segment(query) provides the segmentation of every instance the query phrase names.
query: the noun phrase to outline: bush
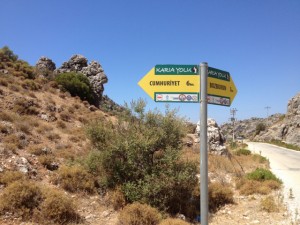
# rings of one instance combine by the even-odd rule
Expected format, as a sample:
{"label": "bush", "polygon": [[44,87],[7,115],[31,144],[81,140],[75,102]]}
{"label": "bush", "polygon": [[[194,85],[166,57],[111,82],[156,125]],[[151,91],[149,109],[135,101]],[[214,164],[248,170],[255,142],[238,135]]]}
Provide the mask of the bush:
{"label": "bush", "polygon": [[10,113],[6,111],[2,111],[1,113],[0,111],[0,119],[4,121],[13,122],[14,120],[14,119],[11,114],[11,111]]}
{"label": "bush", "polygon": [[23,114],[32,115],[37,115],[39,112],[38,107],[39,107],[35,100],[30,99],[20,98],[15,101],[14,110],[16,112],[23,115]]}
{"label": "bush", "polygon": [[260,133],[261,131],[265,131],[266,129],[266,125],[262,123],[258,123],[260,124],[257,124],[256,129],[255,135],[261,134]]}
{"label": "bush", "polygon": [[233,199],[233,194],[232,190],[228,187],[224,186],[223,184],[217,183],[213,183],[209,184],[208,192],[209,198],[209,209],[211,212],[215,212],[221,207],[226,204],[231,204],[234,202]]}
{"label": "bush", "polygon": [[93,94],[92,89],[90,83],[88,79],[85,75],[77,73],[71,72],[67,73],[62,73],[55,77],[55,81],[60,85],[64,91],[68,91],[72,96],[79,96],[81,100],[86,100],[91,103],[93,102]]}
{"label": "bush", "polygon": [[119,220],[122,225],[156,225],[160,222],[161,216],[157,210],[145,204],[135,203],[128,205],[120,212],[119,216]]}
{"label": "bush", "polygon": [[59,167],[55,164],[55,159],[53,155],[47,155],[43,154],[38,157],[38,160],[46,169],[51,170],[55,170]]}
{"label": "bush", "polygon": [[14,54],[12,50],[10,50],[8,46],[5,46],[1,48],[0,51],[0,62],[4,62],[17,61],[18,57],[18,56]]}
{"label": "bush", "polygon": [[266,195],[272,192],[272,190],[276,190],[280,188],[282,184],[277,181],[273,180],[269,180],[261,181],[245,179],[240,179],[236,184],[237,189],[239,189],[240,193],[240,194],[245,195],[259,194]]}
{"label": "bush", "polygon": [[39,187],[29,181],[25,181],[19,180],[21,181],[16,181],[8,185],[6,189],[4,189],[3,193],[0,197],[0,210],[3,214],[3,212],[9,212],[14,214],[18,216],[22,216],[23,218],[27,218],[31,216],[35,208],[39,205],[42,200],[42,193]]}
{"label": "bush", "polygon": [[251,151],[246,149],[239,149],[233,153],[238,156],[243,155],[251,155]]}
{"label": "bush", "polygon": [[275,201],[273,196],[267,196],[266,198],[262,199],[260,205],[261,205],[261,209],[264,211],[269,212],[267,213],[274,212],[278,212],[279,210],[278,206]]}
{"label": "bush", "polygon": [[247,174],[247,178],[251,180],[262,181],[268,180],[272,180],[276,181],[280,183],[282,183],[282,181],[273,174],[270,170],[261,168],[257,168],[256,170],[252,172]]}
{"label": "bush", "polygon": [[254,161],[257,161],[262,164],[267,162],[268,164],[269,160],[267,158],[258,154],[253,154],[252,157]]}
{"label": "bush", "polygon": [[24,89],[29,90],[36,91],[41,89],[41,85],[40,85],[34,81],[32,80],[25,80],[21,85]]}
{"label": "bush", "polygon": [[161,225],[189,225],[191,224],[180,219],[170,218],[167,219],[165,219],[158,224]]}
{"label": "bush", "polygon": [[120,187],[116,188],[116,189],[108,193],[110,203],[116,211],[117,210],[118,210],[124,207],[126,203],[124,194],[122,192]]}
{"label": "bush", "polygon": [[2,173],[0,173],[0,184],[5,185],[3,186],[7,186],[12,183],[19,180],[24,180],[25,178],[24,174],[18,171],[6,171]]}
{"label": "bush", "polygon": [[127,202],[131,203],[137,201],[142,202],[162,210],[167,211],[172,214],[176,214],[186,208],[190,203],[189,201],[192,197],[192,193],[197,182],[197,165],[193,162],[187,162],[180,159],[180,152],[182,145],[181,141],[185,134],[185,124],[184,120],[176,116],[176,111],[170,111],[167,107],[165,115],[155,110],[144,114],[145,103],[141,102],[133,103],[130,110],[125,111],[116,123],[106,122],[104,119],[93,123],[88,127],[87,132],[91,141],[98,153],[89,155],[87,164],[89,169],[93,171],[99,171],[106,176],[104,180],[108,188],[115,188],[121,186]]}
{"label": "bush", "polygon": [[58,176],[55,180],[56,183],[61,185],[64,189],[71,192],[84,191],[89,193],[93,193],[95,190],[95,180],[82,166],[76,165],[72,166],[69,166],[71,167],[65,166],[61,167],[58,171]]}
{"label": "bush", "polygon": [[48,190],[45,194],[45,200],[42,202],[41,207],[41,213],[43,217],[55,223],[61,224],[65,224],[71,222],[78,222],[80,218],[80,217],[76,212],[76,208],[74,204],[71,199],[61,192],[54,190]]}

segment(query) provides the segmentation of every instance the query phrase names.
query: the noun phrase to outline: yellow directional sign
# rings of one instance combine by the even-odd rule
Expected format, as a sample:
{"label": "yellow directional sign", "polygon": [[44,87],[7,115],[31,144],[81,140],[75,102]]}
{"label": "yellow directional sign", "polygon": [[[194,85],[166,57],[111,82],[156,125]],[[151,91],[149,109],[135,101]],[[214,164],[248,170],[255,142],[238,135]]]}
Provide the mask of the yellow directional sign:
{"label": "yellow directional sign", "polygon": [[139,81],[139,85],[152,99],[158,102],[199,102],[199,71],[197,65],[158,65],[153,68]]}
{"label": "yellow directional sign", "polygon": [[[188,102],[195,103],[199,102],[200,84],[199,68],[198,65],[156,65],[139,81],[139,85],[151,98],[157,102]],[[228,72],[209,67],[208,70],[207,93],[208,99],[208,103],[211,104],[230,106],[237,92],[237,90],[231,76]]]}
{"label": "yellow directional sign", "polygon": [[235,96],[237,92],[237,89],[229,72],[228,72],[210,67],[208,67],[208,76],[207,87],[208,103],[211,104],[215,104],[219,105],[230,106],[233,101]]}

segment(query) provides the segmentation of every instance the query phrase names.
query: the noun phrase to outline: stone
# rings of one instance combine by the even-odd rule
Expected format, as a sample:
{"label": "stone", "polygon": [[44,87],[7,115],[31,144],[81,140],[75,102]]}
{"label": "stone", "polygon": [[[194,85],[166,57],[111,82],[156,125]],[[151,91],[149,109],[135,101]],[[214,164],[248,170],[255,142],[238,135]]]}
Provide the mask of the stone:
{"label": "stone", "polygon": [[56,66],[54,62],[50,59],[44,56],[42,56],[37,62],[35,66],[36,67],[37,75],[40,77],[49,77],[51,73],[48,72],[53,72],[56,68]]}
{"label": "stone", "polygon": [[[228,151],[226,147],[224,146],[225,140],[223,133],[222,133],[220,128],[215,120],[211,118],[208,118],[207,123],[207,132],[208,144],[209,152],[219,155],[227,155],[228,153]],[[196,129],[196,133],[200,136],[200,122],[198,122],[197,125]]]}
{"label": "stone", "polygon": [[30,169],[30,165],[28,161],[25,157],[19,157],[16,161],[16,165],[19,171],[25,174],[27,174],[28,173]]}
{"label": "stone", "polygon": [[46,165],[46,169],[47,169],[51,171],[57,170],[59,168],[59,164],[56,162],[51,162],[51,163]]}

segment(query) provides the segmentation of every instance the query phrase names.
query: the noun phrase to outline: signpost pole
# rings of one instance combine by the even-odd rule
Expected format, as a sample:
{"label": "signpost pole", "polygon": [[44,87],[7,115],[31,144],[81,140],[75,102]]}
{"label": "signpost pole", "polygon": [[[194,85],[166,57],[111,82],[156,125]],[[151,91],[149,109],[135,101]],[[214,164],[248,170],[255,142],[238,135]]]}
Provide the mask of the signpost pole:
{"label": "signpost pole", "polygon": [[208,225],[208,162],[207,139],[207,87],[208,67],[208,63],[204,62],[200,64],[200,97],[201,95],[200,102],[200,157],[200,190],[201,198],[200,202],[201,220],[201,225]]}

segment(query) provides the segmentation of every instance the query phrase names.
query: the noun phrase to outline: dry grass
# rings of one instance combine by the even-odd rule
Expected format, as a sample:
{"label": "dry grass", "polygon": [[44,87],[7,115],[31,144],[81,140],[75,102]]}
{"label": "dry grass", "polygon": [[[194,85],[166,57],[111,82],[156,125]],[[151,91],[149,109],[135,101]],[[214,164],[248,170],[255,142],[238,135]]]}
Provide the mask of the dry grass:
{"label": "dry grass", "polygon": [[20,180],[24,180],[25,178],[24,174],[18,171],[4,171],[6,172],[0,173],[0,184],[1,184],[5,186],[6,186],[16,181]]}
{"label": "dry grass", "polygon": [[240,194],[245,195],[260,194],[265,195],[269,194],[274,190],[278,190],[281,186],[282,185],[278,182],[273,180],[260,181],[254,180],[250,180],[243,178],[236,181],[236,188],[239,190]]}
{"label": "dry grass", "polygon": [[174,218],[168,218],[163,220],[158,224],[161,225],[189,225],[191,224],[187,222],[180,219]]}
{"label": "dry grass", "polygon": [[[75,223],[80,222],[81,218],[80,217],[76,211],[76,206],[74,202],[67,196],[62,192],[56,190],[52,190],[48,189],[44,194],[45,199],[41,204],[40,209],[41,207],[41,211],[40,213],[42,217],[40,220],[45,219],[52,222],[50,223],[52,224],[62,224]],[[43,223],[45,222],[41,221],[39,221]]]}
{"label": "dry grass", "polygon": [[261,209],[264,211],[269,212],[267,213],[274,212],[279,212],[279,207],[277,203],[276,204],[275,200],[273,196],[269,196],[265,197],[265,198],[261,200]]}
{"label": "dry grass", "polygon": [[119,216],[119,220],[122,221],[122,225],[157,225],[161,219],[161,217],[160,213],[156,209],[144,204],[137,203],[133,203],[133,204],[128,205],[120,212]]}
{"label": "dry grass", "polygon": [[117,210],[122,209],[125,205],[126,204],[125,197],[120,187],[119,187],[114,190],[109,192],[108,193],[107,195],[109,204],[112,205],[115,210]]}
{"label": "dry grass", "polygon": [[16,117],[11,114],[13,113],[3,110],[5,111],[1,111],[0,114],[0,120],[11,122],[13,122],[15,118],[13,117]]}
{"label": "dry grass", "polygon": [[93,175],[89,174],[87,170],[81,166],[77,165],[73,165],[75,166],[69,166],[71,167],[65,166],[61,167],[58,171],[58,176],[53,178],[53,180],[57,185],[58,183],[61,187],[70,192],[81,192],[94,193],[95,189],[95,179],[91,176]]}

